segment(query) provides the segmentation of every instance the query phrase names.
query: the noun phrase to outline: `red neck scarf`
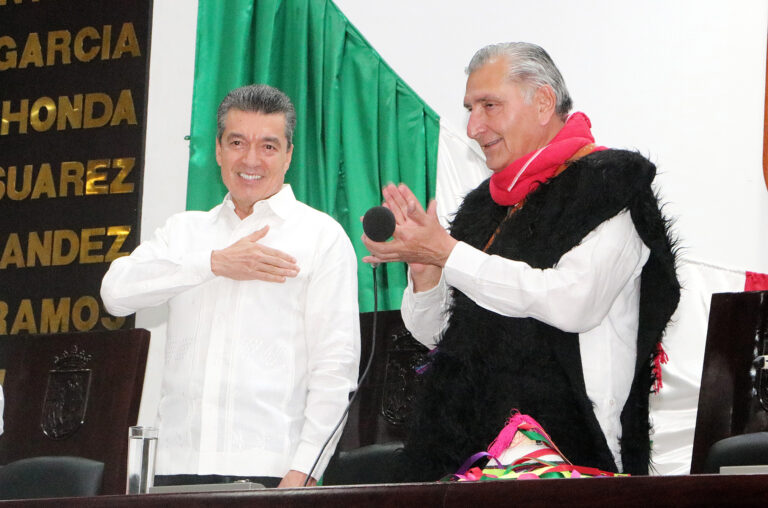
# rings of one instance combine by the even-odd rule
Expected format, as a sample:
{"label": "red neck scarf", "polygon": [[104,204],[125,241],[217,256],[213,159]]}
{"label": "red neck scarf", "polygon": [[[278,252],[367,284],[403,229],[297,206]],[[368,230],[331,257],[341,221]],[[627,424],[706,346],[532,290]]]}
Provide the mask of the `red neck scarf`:
{"label": "red neck scarf", "polygon": [[590,130],[592,124],[584,113],[577,112],[570,115],[565,124],[555,137],[547,145],[516,160],[502,170],[492,175],[490,182],[490,190],[493,200],[498,204],[504,206],[513,206],[524,200],[527,195],[533,191],[542,183],[546,182],[558,174],[562,167],[572,162],[573,155],[582,156],[592,151],[607,149],[603,147],[597,147],[588,150],[584,153],[577,153],[595,142]]}

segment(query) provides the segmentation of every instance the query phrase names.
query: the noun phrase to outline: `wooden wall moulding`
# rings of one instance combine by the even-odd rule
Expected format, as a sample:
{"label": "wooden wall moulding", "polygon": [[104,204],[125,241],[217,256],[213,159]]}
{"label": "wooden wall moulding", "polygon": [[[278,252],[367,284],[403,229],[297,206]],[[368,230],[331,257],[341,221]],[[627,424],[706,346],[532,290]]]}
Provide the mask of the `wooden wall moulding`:
{"label": "wooden wall moulding", "polygon": [[765,91],[764,114],[764,136],[763,159],[763,167],[764,179],[768,190],[768,50],[766,53],[766,74]]}

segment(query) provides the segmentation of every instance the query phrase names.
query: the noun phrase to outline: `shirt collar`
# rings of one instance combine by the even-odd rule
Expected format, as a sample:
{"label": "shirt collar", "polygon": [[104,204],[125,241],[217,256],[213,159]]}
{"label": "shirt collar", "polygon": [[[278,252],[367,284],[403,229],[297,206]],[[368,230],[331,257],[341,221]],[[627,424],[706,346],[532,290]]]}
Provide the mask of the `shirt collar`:
{"label": "shirt collar", "polygon": [[[247,218],[252,216],[255,211],[258,213],[259,207],[263,210],[268,208],[276,215],[283,219],[288,219],[297,207],[298,202],[295,197],[290,184],[283,184],[282,189],[272,196],[264,200],[258,201],[253,205],[252,212]],[[234,204],[229,193],[224,198],[222,205],[234,213]]]}

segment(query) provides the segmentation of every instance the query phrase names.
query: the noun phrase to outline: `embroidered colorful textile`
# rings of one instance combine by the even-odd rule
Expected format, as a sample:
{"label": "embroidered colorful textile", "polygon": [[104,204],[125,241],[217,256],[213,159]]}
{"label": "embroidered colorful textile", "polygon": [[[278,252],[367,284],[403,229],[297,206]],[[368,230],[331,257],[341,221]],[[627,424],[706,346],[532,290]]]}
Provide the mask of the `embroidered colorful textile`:
{"label": "embroidered colorful textile", "polygon": [[[470,457],[456,473],[444,479],[444,481],[480,481],[522,479],[600,477],[625,476],[629,475],[612,473],[589,467],[574,465],[563,455],[543,428],[530,416],[514,412],[501,432],[485,452],[480,452]],[[479,460],[489,458],[485,467],[480,467],[475,465]]]}
{"label": "embroidered colorful textile", "polygon": [[[571,114],[562,128],[549,144],[516,160],[504,169],[492,175],[490,182],[490,193],[495,203],[504,206],[511,206],[520,202],[541,184],[556,176],[561,167],[571,161],[580,149],[595,142],[591,132],[591,122],[585,114],[580,112]],[[594,147],[588,151],[604,150],[606,147]]]}
{"label": "embroidered colorful textile", "polygon": [[655,353],[653,357],[653,366],[652,370],[653,382],[652,392],[658,394],[663,387],[662,376],[662,364],[668,364],[668,356],[663,347],[661,342],[658,342]]}

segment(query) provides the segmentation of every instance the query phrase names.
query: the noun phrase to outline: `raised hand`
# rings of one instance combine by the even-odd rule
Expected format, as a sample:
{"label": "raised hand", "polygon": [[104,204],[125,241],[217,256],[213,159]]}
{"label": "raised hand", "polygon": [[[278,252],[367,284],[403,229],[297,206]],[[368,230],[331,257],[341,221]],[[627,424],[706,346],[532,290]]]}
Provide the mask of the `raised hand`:
{"label": "raised hand", "polygon": [[401,261],[408,262],[415,283],[424,282],[430,288],[439,280],[441,269],[457,241],[451,237],[439,223],[436,211],[436,202],[432,201],[426,212],[412,192],[405,184],[396,185],[390,184],[383,189],[384,205],[392,211],[396,221],[396,228],[391,241],[385,242],[375,242],[363,235],[362,240],[372,255],[363,258],[364,262],[375,263]]}
{"label": "raised hand", "polygon": [[211,269],[215,275],[237,280],[261,280],[271,282],[285,282],[287,277],[295,277],[300,269],[293,257],[279,250],[257,243],[268,233],[269,225],[243,238],[226,248],[213,251],[211,255]]}

